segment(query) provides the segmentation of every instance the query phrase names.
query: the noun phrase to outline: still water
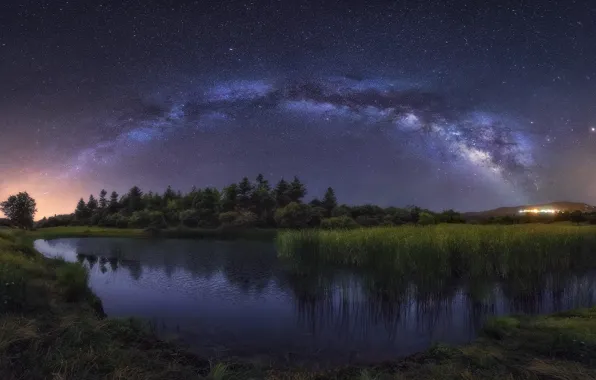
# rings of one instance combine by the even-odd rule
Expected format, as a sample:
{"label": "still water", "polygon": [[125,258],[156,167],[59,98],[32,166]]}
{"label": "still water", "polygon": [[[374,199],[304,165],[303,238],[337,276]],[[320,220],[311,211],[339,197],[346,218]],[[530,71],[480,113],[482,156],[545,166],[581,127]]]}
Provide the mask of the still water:
{"label": "still water", "polygon": [[510,283],[488,282],[470,284],[456,281],[425,286],[385,276],[337,268],[301,267],[299,271],[294,264],[277,259],[274,243],[235,241],[154,240],[115,238],[77,238],[35,241],[35,248],[47,256],[59,256],[69,261],[79,261],[89,269],[91,289],[101,298],[106,314],[111,317],[139,317],[148,320],[161,337],[182,341],[192,351],[207,357],[240,357],[253,360],[300,363],[316,362],[320,365],[388,360],[422,351],[437,342],[455,344],[467,342],[475,338],[484,321],[490,316],[517,313],[544,313],[595,305],[594,274],[543,276],[530,282],[515,281]]}

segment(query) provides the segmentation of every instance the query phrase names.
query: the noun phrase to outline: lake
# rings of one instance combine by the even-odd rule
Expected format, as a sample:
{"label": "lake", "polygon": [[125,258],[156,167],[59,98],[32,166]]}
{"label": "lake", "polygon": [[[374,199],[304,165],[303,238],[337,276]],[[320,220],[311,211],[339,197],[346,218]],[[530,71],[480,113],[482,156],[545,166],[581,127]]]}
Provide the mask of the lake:
{"label": "lake", "polygon": [[191,350],[205,357],[234,357],[269,363],[314,364],[319,366],[390,360],[425,350],[437,342],[457,344],[473,341],[487,317],[515,313],[546,313],[595,305],[594,273],[555,275],[505,283],[491,280],[468,282],[456,280],[438,283],[413,281],[384,274],[348,269],[299,264],[278,259],[274,243],[267,242],[178,240],[174,239],[74,238],[36,241],[35,248],[48,257],[62,257],[68,261],[78,261],[89,269],[91,289],[101,298],[106,314],[111,317],[139,317],[148,321],[160,337],[182,342]]}

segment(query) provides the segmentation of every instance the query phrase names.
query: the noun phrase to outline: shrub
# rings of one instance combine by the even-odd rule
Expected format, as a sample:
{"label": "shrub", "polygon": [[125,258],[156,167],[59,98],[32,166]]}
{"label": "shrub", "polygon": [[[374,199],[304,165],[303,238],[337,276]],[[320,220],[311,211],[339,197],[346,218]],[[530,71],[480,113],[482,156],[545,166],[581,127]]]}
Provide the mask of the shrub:
{"label": "shrub", "polygon": [[484,334],[490,337],[497,339],[501,339],[507,336],[514,334],[517,329],[520,325],[519,319],[512,317],[497,317],[488,320],[485,325],[483,329]]}
{"label": "shrub", "polygon": [[435,217],[429,213],[425,212],[421,212],[418,219],[418,223],[421,225],[431,225],[436,223]]}
{"label": "shrub", "polygon": [[282,208],[277,209],[275,213],[275,220],[278,226],[285,228],[303,228],[308,226],[312,218],[311,207],[308,205],[295,202],[292,202],[286,206]]}
{"label": "shrub", "polygon": [[313,207],[311,207],[311,218],[309,222],[309,226],[316,227],[320,226],[322,221],[328,213],[328,212],[325,208],[317,206]]}
{"label": "shrub", "polygon": [[109,215],[99,221],[99,226],[105,227],[122,228],[126,228],[128,227],[129,219],[124,216],[120,214],[111,214],[113,215]]}
{"label": "shrub", "polygon": [[243,228],[248,228],[255,227],[259,221],[259,219],[255,213],[248,211],[237,212],[235,211],[231,211],[229,212],[225,212],[220,214],[218,219],[222,227],[226,228],[230,227]]}
{"label": "shrub", "polygon": [[369,227],[378,226],[382,223],[378,219],[373,216],[363,215],[361,215],[356,218],[356,222],[360,225],[365,227]]}
{"label": "shrub", "polygon": [[61,266],[57,268],[56,273],[57,281],[58,285],[62,287],[67,301],[73,302],[83,300],[88,293],[88,271],[78,263],[68,263],[64,262]]}
{"label": "shrub", "polygon": [[142,211],[135,211],[130,218],[128,223],[130,227],[139,228],[144,228],[149,226],[151,222],[151,216],[149,212],[144,210]]}
{"label": "shrub", "polygon": [[164,216],[163,212],[157,211],[153,211],[149,212],[150,223],[150,227],[151,227],[159,229],[167,228],[167,224],[165,216]]}
{"label": "shrub", "polygon": [[358,223],[349,217],[344,215],[339,217],[332,217],[327,219],[323,219],[321,223],[321,228],[328,229],[350,229],[359,227]]}
{"label": "shrub", "polygon": [[240,213],[235,211],[230,211],[228,212],[224,212],[219,215],[219,219],[220,223],[224,226],[233,226],[238,218],[240,217]]}

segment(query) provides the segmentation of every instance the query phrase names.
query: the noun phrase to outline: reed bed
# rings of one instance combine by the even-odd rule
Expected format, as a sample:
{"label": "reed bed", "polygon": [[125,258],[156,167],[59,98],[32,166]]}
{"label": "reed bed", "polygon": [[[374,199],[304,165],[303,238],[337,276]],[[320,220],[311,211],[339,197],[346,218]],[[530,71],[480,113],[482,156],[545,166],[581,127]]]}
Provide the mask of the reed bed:
{"label": "reed bed", "polygon": [[380,269],[403,275],[410,274],[429,276],[446,276],[469,277],[494,276],[502,278],[519,275],[532,275],[561,270],[587,269],[596,267],[594,253],[596,249],[596,226],[578,226],[563,224],[533,224],[508,226],[451,225],[366,228],[351,230],[305,230],[280,232],[276,241],[280,257],[296,259],[301,261]]}

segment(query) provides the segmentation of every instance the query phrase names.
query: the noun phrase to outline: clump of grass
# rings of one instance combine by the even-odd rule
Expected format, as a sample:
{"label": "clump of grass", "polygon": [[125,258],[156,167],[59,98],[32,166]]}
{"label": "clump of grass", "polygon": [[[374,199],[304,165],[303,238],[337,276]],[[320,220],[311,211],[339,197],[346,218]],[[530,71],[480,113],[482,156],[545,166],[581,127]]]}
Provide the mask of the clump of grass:
{"label": "clump of grass", "polygon": [[224,380],[229,377],[229,372],[228,367],[226,364],[222,363],[217,363],[214,365],[212,365],[211,369],[207,377],[210,380]]}
{"label": "clump of grass", "polygon": [[71,302],[83,300],[89,294],[88,281],[88,271],[78,263],[67,263],[65,262],[56,269],[56,277],[58,285],[63,288],[66,299]]}
{"label": "clump of grass", "polygon": [[316,261],[325,263],[361,267],[390,269],[396,275],[408,275],[417,274],[435,277],[445,277],[450,276],[476,278],[489,276],[501,278],[535,275],[554,270],[585,269],[587,265],[596,266],[591,253],[596,246],[596,226],[552,225],[500,226],[457,225],[385,227],[349,230],[309,230],[280,232],[276,240],[280,256],[306,261]]}
{"label": "clump of grass", "polygon": [[23,272],[13,266],[0,264],[0,312],[14,311],[22,309],[27,302],[27,296],[26,281]]}
{"label": "clump of grass", "polygon": [[519,319],[512,317],[496,317],[498,318],[493,318],[487,321],[483,329],[484,333],[489,336],[497,339],[501,339],[505,337],[510,336],[515,333],[519,327],[520,323]]}

